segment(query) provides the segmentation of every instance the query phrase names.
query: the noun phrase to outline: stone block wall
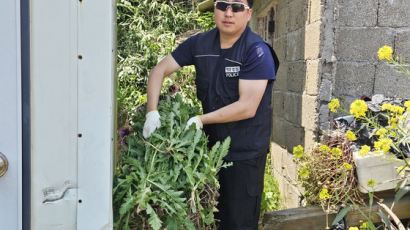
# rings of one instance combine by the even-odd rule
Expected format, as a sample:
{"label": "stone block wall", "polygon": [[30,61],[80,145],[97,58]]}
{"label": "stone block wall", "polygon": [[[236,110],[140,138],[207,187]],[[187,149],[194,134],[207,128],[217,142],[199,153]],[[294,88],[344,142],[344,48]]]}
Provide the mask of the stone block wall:
{"label": "stone block wall", "polygon": [[253,29],[262,36],[267,33],[262,29],[260,22],[275,20],[275,32],[263,38],[273,45],[281,63],[274,86],[273,97],[273,105],[274,109],[273,122],[272,150],[273,166],[276,178],[284,201],[283,208],[299,207],[301,189],[294,185],[297,177],[297,168],[293,161],[292,148],[298,145],[312,146],[316,137],[319,118],[318,100],[320,87],[320,55],[321,33],[321,2],[316,0],[282,0],[274,1],[263,0],[254,2],[254,19],[250,24]]}
{"label": "stone block wall", "polygon": [[400,56],[404,62],[410,63],[410,1],[406,0],[355,0],[353,5],[353,0],[340,0],[336,2],[336,10],[334,13],[335,20],[333,26],[335,30],[334,44],[335,48],[334,55],[337,60],[337,64],[334,85],[334,89],[332,93],[334,97],[346,97],[347,104],[363,95],[371,96],[380,93],[387,96],[409,98],[410,96],[410,77],[394,72],[391,67],[378,60],[377,51],[381,46],[386,45],[393,47],[394,51],[394,55]]}

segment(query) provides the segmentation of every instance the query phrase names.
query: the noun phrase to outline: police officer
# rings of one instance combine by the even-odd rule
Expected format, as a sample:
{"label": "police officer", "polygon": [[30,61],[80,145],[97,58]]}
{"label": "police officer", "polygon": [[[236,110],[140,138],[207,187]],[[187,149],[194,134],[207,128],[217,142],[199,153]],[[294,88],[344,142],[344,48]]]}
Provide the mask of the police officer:
{"label": "police officer", "polygon": [[214,13],[216,28],[194,36],[179,45],[177,49],[158,63],[149,74],[147,95],[148,99],[146,121],[144,125],[143,134],[146,139],[161,125],[157,105],[164,77],[169,75],[184,66],[195,65],[196,71],[196,78],[197,96],[202,104],[204,114],[190,118],[187,123],[187,128],[193,124],[198,129],[203,128],[209,139],[210,146],[231,136],[231,144],[228,154],[224,160],[230,162],[234,162],[232,166],[221,170],[219,174],[220,190],[216,218],[220,220],[218,229],[227,230],[257,229],[263,183],[264,170],[270,141],[272,117],[271,97],[273,84],[279,63],[273,50],[257,35],[251,31],[247,24],[251,17],[253,0],[215,0],[214,5]]}

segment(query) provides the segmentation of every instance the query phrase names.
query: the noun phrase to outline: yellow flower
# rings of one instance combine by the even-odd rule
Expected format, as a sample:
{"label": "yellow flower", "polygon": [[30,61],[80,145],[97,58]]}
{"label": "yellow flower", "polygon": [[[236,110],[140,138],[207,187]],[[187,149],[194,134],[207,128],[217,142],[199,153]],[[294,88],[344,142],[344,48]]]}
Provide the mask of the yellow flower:
{"label": "yellow flower", "polygon": [[339,157],[342,156],[342,151],[341,149],[336,147],[337,148],[332,148],[331,152],[332,154],[331,159],[337,158],[337,159],[341,158]]}
{"label": "yellow flower", "polygon": [[402,115],[397,117],[399,120],[405,120],[406,118],[406,117]]}
{"label": "yellow flower", "polygon": [[405,170],[405,166],[401,166],[397,168],[397,171],[399,175],[404,175],[404,170],[405,172],[404,168]]}
{"label": "yellow flower", "polygon": [[399,115],[403,114],[403,113],[405,109],[403,107],[399,106],[394,106],[389,110],[394,114],[401,114]]}
{"label": "yellow flower", "polygon": [[299,175],[303,178],[305,178],[309,176],[309,172],[307,167],[305,166],[303,166],[299,171]]}
{"label": "yellow flower", "polygon": [[408,109],[406,110],[410,112],[410,99],[408,102],[407,100],[404,104],[404,106]]}
{"label": "yellow flower", "polygon": [[296,156],[294,157],[301,158],[303,156],[304,150],[302,146],[300,145],[297,146],[293,148],[293,154]]}
{"label": "yellow flower", "polygon": [[349,227],[349,229],[347,230],[359,230],[359,228],[357,227]]}
{"label": "yellow flower", "polygon": [[388,103],[389,104],[383,104],[382,107],[382,111],[386,111],[384,110],[390,111],[392,107],[392,104]]}
{"label": "yellow flower", "polygon": [[385,46],[381,47],[378,51],[378,56],[380,60],[386,59],[387,60],[392,60],[393,58],[392,59],[392,54],[393,52],[392,47],[388,46]]}
{"label": "yellow flower", "polygon": [[376,185],[376,181],[372,179],[371,179],[367,181],[367,186],[370,187],[374,187]]}
{"label": "yellow flower", "polygon": [[354,141],[358,139],[357,138],[353,132],[349,130],[348,132],[347,130],[346,136],[350,141]]}
{"label": "yellow flower", "polygon": [[346,170],[351,170],[353,167],[351,164],[344,162],[342,166],[342,168],[344,168]]}
{"label": "yellow flower", "polygon": [[410,168],[407,166],[401,166],[397,168],[397,171],[399,175],[404,176],[405,175],[405,171],[408,170],[410,170]]}
{"label": "yellow flower", "polygon": [[337,99],[332,99],[330,103],[328,103],[329,108],[333,113],[337,113],[337,108],[341,107],[340,106],[339,100]]}
{"label": "yellow flower", "polygon": [[331,196],[328,192],[328,189],[322,189],[319,195],[319,198],[322,200],[331,198]]}
{"label": "yellow flower", "polygon": [[367,222],[366,222],[362,223],[362,225],[360,227],[360,229],[367,229]]}
{"label": "yellow flower", "polygon": [[326,145],[321,145],[320,148],[320,152],[321,150],[322,154],[326,154],[330,152],[330,148]]}
{"label": "yellow flower", "polygon": [[366,145],[363,145],[360,150],[359,152],[360,156],[364,157],[364,155],[365,157],[370,150],[370,147]]}
{"label": "yellow flower", "polygon": [[395,138],[397,135],[397,134],[394,130],[390,130],[389,134],[388,132],[389,137]]}
{"label": "yellow flower", "polygon": [[362,100],[355,100],[350,106],[350,113],[354,115],[354,117],[359,118],[357,117],[365,116],[365,113],[368,109],[367,104]]}
{"label": "yellow flower", "polygon": [[382,138],[380,139],[374,143],[374,146],[376,150],[382,150],[385,154],[389,151],[391,147],[390,147],[393,142],[390,138]]}
{"label": "yellow flower", "polygon": [[396,116],[392,116],[388,121],[388,123],[391,127],[392,129],[396,129],[399,121],[399,118]]}
{"label": "yellow flower", "polygon": [[376,132],[376,136],[377,135],[381,138],[382,138],[386,135],[387,131],[385,128],[381,128]]}

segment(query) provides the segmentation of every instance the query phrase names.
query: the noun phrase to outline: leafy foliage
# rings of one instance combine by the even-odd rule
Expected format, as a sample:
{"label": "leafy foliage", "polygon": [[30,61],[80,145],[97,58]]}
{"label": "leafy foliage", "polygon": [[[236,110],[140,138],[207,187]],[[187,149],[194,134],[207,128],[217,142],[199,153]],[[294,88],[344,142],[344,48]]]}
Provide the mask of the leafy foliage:
{"label": "leafy foliage", "polygon": [[272,155],[268,154],[265,168],[264,181],[264,187],[262,195],[261,204],[261,218],[265,212],[277,210],[280,208],[280,198],[279,187],[277,182],[273,174],[272,169],[271,160],[271,156]]}
{"label": "leafy foliage", "polygon": [[114,182],[114,195],[115,225],[116,229],[159,229],[165,226],[169,229],[214,229],[215,223],[213,213],[216,205],[217,191],[219,184],[216,176],[220,169],[229,165],[223,163],[222,158],[227,154],[230,142],[228,137],[222,144],[216,143],[209,151],[207,138],[202,130],[197,130],[192,125],[189,130],[185,130],[185,125],[188,119],[199,111],[199,107],[185,104],[180,94],[173,97],[168,97],[159,103],[159,110],[161,114],[161,127],[149,138],[145,140],[141,134],[144,119],[145,111],[136,114],[132,119],[130,134],[124,138],[128,146],[123,148],[119,166],[116,171]]}
{"label": "leafy foliage", "polygon": [[214,17],[213,12],[209,12],[210,11],[206,12],[201,12],[196,20],[199,25],[200,25],[201,31],[206,31],[212,29],[215,25]]}
{"label": "leafy foliage", "polygon": [[[134,0],[117,0],[117,45],[118,101],[119,112],[118,123],[121,127],[129,118],[134,110],[145,102],[145,97],[147,81],[150,70],[164,57],[170,54],[176,47],[181,42],[186,39],[185,32],[190,31],[208,30],[214,26],[213,13],[198,13],[194,10],[199,0],[186,1]],[[184,91],[186,96],[192,99],[196,98],[196,93],[193,78],[195,74],[194,68],[190,67],[178,72],[173,77],[166,79],[163,93],[170,89],[180,91]]]}

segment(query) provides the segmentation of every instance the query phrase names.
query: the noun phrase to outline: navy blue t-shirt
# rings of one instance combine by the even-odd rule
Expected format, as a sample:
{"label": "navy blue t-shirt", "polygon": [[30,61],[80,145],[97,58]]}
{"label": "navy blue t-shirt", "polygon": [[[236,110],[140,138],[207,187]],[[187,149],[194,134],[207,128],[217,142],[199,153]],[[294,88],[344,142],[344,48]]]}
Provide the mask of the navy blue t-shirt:
{"label": "navy blue t-shirt", "polygon": [[[264,79],[271,80],[275,80],[275,70],[274,61],[269,48],[267,44],[263,42],[257,42],[251,46],[246,54],[246,57],[244,62],[239,73],[239,79],[250,80],[259,80]],[[193,56],[194,45],[198,36],[199,35],[194,36],[189,38],[178,46],[171,54],[172,56],[181,67],[191,65],[194,63],[194,54]],[[221,49],[221,52],[226,52],[230,49]]]}

